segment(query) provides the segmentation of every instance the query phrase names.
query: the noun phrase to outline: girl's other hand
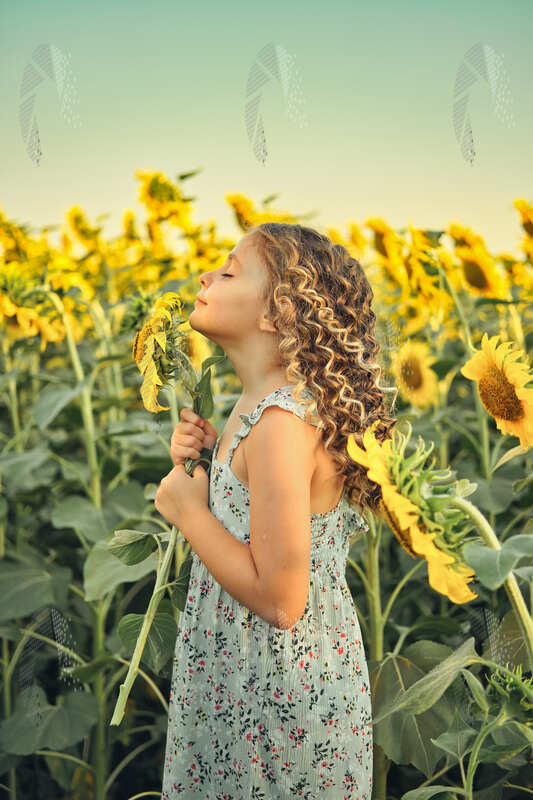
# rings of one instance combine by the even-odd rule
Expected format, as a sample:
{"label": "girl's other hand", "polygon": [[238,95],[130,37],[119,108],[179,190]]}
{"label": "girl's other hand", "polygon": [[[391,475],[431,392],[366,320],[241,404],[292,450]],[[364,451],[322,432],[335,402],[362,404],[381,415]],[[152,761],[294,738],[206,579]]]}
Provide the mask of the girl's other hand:
{"label": "girl's other hand", "polygon": [[191,409],[183,408],[180,412],[181,422],[176,425],[172,435],[170,452],[172,460],[175,466],[183,464],[187,458],[196,459],[200,457],[202,448],[213,449],[218,438],[218,433],[215,427],[208,421],[203,419]]}

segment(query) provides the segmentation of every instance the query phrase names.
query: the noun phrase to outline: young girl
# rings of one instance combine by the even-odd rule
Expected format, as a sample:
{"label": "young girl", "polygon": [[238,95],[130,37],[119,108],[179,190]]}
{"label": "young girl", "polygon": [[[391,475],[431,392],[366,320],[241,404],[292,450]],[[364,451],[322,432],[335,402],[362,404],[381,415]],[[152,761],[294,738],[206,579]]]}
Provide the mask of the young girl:
{"label": "young girl", "polygon": [[[383,441],[396,421],[387,414],[378,380],[381,370],[375,359],[379,346],[374,336],[373,292],[359,263],[342,247],[313,229],[296,224],[264,223],[248,230],[219,269],[205,273],[189,325],[223,347],[243,385],[242,392],[219,438],[215,427],[185,408],[171,440],[175,465],[213,446],[207,516],[197,517],[194,552],[186,607],[180,617],[172,674],[162,799],[238,800],[300,798],[371,800],[373,751],[371,698],[366,658],[357,613],[344,576],[349,542],[355,531],[369,528],[355,506],[377,509],[381,490],[346,453],[347,436],[352,432],[361,448],[364,429],[376,419],[381,421],[376,435]],[[215,543],[214,525],[221,545],[216,556],[200,546],[202,534]]]}

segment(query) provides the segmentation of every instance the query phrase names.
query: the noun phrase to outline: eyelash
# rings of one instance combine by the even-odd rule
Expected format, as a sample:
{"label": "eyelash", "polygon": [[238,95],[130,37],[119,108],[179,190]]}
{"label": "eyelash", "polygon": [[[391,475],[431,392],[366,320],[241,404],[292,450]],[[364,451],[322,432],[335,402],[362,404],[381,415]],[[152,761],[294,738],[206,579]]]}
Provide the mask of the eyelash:
{"label": "eyelash", "polygon": [[224,273],[223,272],[222,277],[229,276],[227,277],[232,277],[234,276],[228,273]]}

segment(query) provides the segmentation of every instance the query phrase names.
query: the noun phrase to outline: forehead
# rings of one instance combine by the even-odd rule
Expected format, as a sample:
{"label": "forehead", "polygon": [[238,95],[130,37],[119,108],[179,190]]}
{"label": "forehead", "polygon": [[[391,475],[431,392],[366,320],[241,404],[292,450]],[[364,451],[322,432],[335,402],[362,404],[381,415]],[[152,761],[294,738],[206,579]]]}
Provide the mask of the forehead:
{"label": "forehead", "polygon": [[251,236],[244,236],[231,251],[236,257],[245,270],[248,268],[252,271],[259,271],[261,268],[261,263]]}

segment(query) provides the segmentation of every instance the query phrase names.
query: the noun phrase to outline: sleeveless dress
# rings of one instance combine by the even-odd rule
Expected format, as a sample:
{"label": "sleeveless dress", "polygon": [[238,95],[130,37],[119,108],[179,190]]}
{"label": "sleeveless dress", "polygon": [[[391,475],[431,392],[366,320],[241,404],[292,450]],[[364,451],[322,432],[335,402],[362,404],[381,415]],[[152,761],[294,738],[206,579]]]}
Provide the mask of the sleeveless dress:
{"label": "sleeveless dress", "polygon": [[[372,712],[368,670],[356,609],[344,575],[350,539],[356,531],[369,529],[363,517],[349,504],[344,493],[332,511],[311,515],[311,556],[308,601],[302,617],[289,629],[277,629],[237,601],[218,584],[193,550],[187,604],[180,614],[170,689],[168,725],[161,800],[283,800],[296,797],[308,800],[371,800],[373,752]],[[234,537],[249,544],[249,489],[236,478],[230,467],[233,452],[269,405],[277,405],[305,419],[306,408],[293,397],[289,385],[268,394],[250,414],[239,414],[242,421],[223,464],[215,459],[221,437],[216,441],[210,468],[209,509]]]}

